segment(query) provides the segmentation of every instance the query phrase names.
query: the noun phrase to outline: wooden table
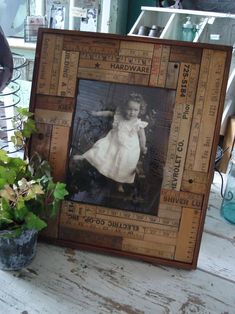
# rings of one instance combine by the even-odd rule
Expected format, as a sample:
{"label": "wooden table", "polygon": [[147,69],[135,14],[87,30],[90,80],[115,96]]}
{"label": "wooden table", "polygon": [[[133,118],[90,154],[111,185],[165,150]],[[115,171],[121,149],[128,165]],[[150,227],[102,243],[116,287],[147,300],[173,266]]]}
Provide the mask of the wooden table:
{"label": "wooden table", "polygon": [[235,226],[228,223],[221,217],[219,211],[221,200],[219,192],[220,188],[219,176],[215,174],[214,182],[212,186],[205,227],[202,241],[197,270],[189,271],[160,266],[154,266],[148,263],[114,257],[88,252],[70,249],[39,243],[37,255],[32,264],[24,270],[17,272],[8,272],[0,271],[0,314],[32,314],[36,313],[45,314],[103,313],[154,314],[169,313],[230,314],[235,313]]}

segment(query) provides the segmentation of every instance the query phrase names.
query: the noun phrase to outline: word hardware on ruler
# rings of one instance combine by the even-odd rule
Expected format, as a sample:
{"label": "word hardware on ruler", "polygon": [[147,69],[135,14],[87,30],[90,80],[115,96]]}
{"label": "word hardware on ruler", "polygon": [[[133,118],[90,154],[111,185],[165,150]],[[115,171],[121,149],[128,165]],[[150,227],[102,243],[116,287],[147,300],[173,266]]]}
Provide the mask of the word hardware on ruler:
{"label": "word hardware on ruler", "polygon": [[78,77],[88,79],[98,79],[106,81],[124,83],[130,83],[144,85],[148,85],[149,78],[151,66],[151,61],[153,46],[152,44],[146,46],[144,45],[142,51],[139,46],[138,50],[136,44],[137,43],[128,42],[130,43],[121,42],[121,46],[118,54],[112,55],[108,54],[109,50],[106,52],[105,50],[101,53],[89,51],[91,52],[82,52],[80,55],[79,67],[78,72]]}
{"label": "word hardware on ruler", "polygon": [[[145,74],[149,75],[150,71],[150,66],[145,64],[149,63],[146,61],[149,59],[142,59],[142,63],[140,66],[139,61],[137,58],[128,58],[128,62],[121,62],[117,57],[117,61],[101,61],[93,60],[81,59],[79,65],[82,68],[91,68],[96,70],[103,69],[101,70],[118,71],[123,71],[133,73]],[[137,61],[137,64],[134,63]]]}

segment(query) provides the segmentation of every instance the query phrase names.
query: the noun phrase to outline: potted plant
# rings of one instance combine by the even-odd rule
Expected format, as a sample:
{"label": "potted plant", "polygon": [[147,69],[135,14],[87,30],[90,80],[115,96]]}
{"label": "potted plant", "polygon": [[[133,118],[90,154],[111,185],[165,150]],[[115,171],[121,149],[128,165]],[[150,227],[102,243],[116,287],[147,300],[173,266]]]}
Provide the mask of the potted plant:
{"label": "potted plant", "polygon": [[15,131],[11,139],[12,142],[16,148],[23,147],[25,158],[13,157],[7,154],[5,150],[0,149],[0,269],[11,270],[21,269],[29,264],[32,260],[35,254],[38,232],[47,226],[46,220],[50,217],[56,215],[60,203],[68,193],[64,183],[59,182],[55,183],[51,174],[50,167],[47,161],[42,159],[39,154],[35,153],[29,158],[28,141],[31,135],[36,132],[36,127],[32,115],[27,109],[19,108],[16,116],[13,120]]}

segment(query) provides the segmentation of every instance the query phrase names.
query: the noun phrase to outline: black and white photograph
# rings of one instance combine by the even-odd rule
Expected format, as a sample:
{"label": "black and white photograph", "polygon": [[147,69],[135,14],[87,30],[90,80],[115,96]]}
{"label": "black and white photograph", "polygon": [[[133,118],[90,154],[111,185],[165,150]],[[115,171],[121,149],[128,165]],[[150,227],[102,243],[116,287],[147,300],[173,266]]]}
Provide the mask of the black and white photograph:
{"label": "black and white photograph", "polygon": [[38,33],[38,29],[46,26],[46,20],[44,16],[27,16],[25,22],[25,41],[28,42],[36,42]]}
{"label": "black and white photograph", "polygon": [[65,25],[65,6],[62,6],[52,5],[50,12],[50,22],[49,24],[50,28],[59,29],[64,29]]}
{"label": "black and white photograph", "polygon": [[158,206],[165,162],[167,154],[167,149],[175,97],[175,91],[163,89],[87,80],[79,80],[76,113],[74,118],[72,142],[70,152],[68,182],[71,200],[80,202],[150,214],[155,214]]}
{"label": "black and white photograph", "polygon": [[96,32],[97,30],[97,9],[95,8],[89,8],[88,10],[87,8],[87,13],[85,18],[81,18],[80,29],[82,31]]}

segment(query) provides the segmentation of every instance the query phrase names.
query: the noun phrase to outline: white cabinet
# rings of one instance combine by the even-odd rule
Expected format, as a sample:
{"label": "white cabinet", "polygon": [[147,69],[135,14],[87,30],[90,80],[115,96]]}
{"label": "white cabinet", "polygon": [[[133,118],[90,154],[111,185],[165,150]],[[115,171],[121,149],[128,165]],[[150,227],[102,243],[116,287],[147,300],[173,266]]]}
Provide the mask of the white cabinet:
{"label": "white cabinet", "polygon": [[[152,25],[156,25],[159,31],[158,34],[158,38],[160,39],[183,40],[182,29],[183,24],[187,21],[188,16],[194,26],[194,35],[193,42],[207,43],[233,46],[235,49],[235,14],[228,14],[212,12],[164,8],[146,7],[142,7],[140,14],[128,35],[135,36],[144,36],[138,34],[141,26],[145,26],[150,29]],[[229,78],[227,88],[226,98],[222,120],[221,129],[221,135],[224,135],[228,116],[235,114],[235,53],[233,50],[232,62],[231,62]]]}
{"label": "white cabinet", "polygon": [[182,26],[187,21],[187,17],[190,17],[191,21],[195,26],[195,36],[193,41],[196,42],[210,43],[228,45],[233,45],[235,41],[235,15],[222,13],[201,11],[178,9],[147,7],[141,7],[142,11],[130,31],[128,35],[136,36],[141,25],[149,27],[156,25],[161,27],[162,31],[158,38],[164,39],[182,40]]}

